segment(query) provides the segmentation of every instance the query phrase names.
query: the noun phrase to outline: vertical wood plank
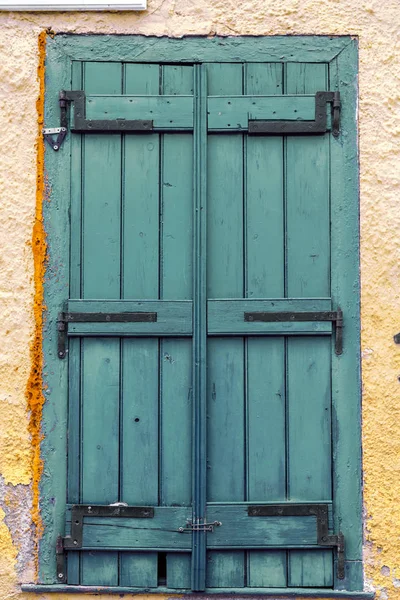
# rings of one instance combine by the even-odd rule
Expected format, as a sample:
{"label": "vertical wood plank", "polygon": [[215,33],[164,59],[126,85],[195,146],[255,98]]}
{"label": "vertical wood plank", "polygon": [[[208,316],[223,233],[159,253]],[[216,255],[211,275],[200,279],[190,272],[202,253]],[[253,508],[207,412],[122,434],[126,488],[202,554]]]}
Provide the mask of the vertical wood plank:
{"label": "vertical wood plank", "polygon": [[[245,474],[244,470],[245,454],[244,439],[245,433],[244,394],[244,343],[242,338],[228,339],[209,339],[208,346],[208,382],[207,443],[208,447],[207,482],[207,501],[239,501],[245,498]],[[221,135],[208,135],[208,154],[207,161],[208,183],[207,253],[207,282],[208,298],[244,298],[244,234],[243,211],[243,136],[239,134]],[[207,564],[207,587],[229,586],[231,581],[235,581],[235,587],[243,587],[245,583],[245,554],[240,552],[209,552]],[[241,95],[243,91],[242,65],[220,63],[207,65],[208,95]]]}
{"label": "vertical wood plank", "polygon": [[357,97],[358,41],[353,39],[330,65],[330,89],[340,89],[342,106],[341,117],[341,135],[337,140],[331,138],[331,193],[332,276],[332,304],[343,309],[345,326],[343,355],[333,357],[332,374],[334,461],[334,521],[336,530],[343,530],[346,542],[346,580],[339,580],[335,576],[335,589],[363,590],[362,555],[361,433],[360,404],[361,376],[360,367],[359,244],[359,204],[357,123]]}
{"label": "vertical wood plank", "polygon": [[[159,490],[158,472],[159,400],[158,377],[159,345],[157,339],[122,339],[122,402],[121,425],[121,499],[129,504],[158,506]],[[144,135],[124,135],[123,159],[122,256],[122,299],[157,299],[159,295],[159,158],[160,143],[158,134]],[[125,552],[120,554],[120,584],[124,586],[157,588],[157,553],[136,553]],[[160,69],[158,65],[126,64],[124,70],[124,94],[159,94]]]}
{"label": "vertical wood plank", "polygon": [[[282,501],[286,499],[286,483],[285,396],[285,346],[283,338],[248,338],[247,343],[247,500]],[[285,256],[284,217],[284,188],[283,137],[247,137],[245,148],[246,200],[245,207],[246,229],[245,268],[246,298],[284,297]],[[286,587],[287,551],[248,551],[248,586],[253,587]],[[251,63],[245,66],[245,93],[256,95],[266,94],[279,95],[283,93],[283,63],[260,64]]]}
{"label": "vertical wood plank", "polygon": [[[286,150],[286,175],[287,267],[287,297],[330,297],[330,210],[329,187],[329,142],[328,135],[324,136],[288,136]],[[327,86],[327,64],[318,64],[287,63],[285,94],[303,94],[326,90]]]}
{"label": "vertical wood plank", "polygon": [[[193,136],[189,134],[164,134],[163,139],[161,195],[161,249],[160,295],[162,299],[193,299],[193,255]],[[191,381],[192,349],[190,340],[164,339],[161,343],[160,367],[161,447],[161,504],[166,506],[177,505],[190,505],[192,498],[191,483],[192,463],[192,404]],[[193,95],[193,66],[163,65],[162,70],[162,94]],[[191,587],[191,554],[166,553],[167,566],[166,581],[167,587],[179,589]]]}
{"label": "vertical wood plank", "polygon": [[[207,397],[207,268],[205,255],[207,239],[207,134],[207,74],[205,65],[194,65],[194,130],[193,135],[194,157],[193,216],[193,355],[192,363],[193,417],[192,488],[192,518],[194,523],[204,523],[206,518],[206,487]],[[192,554],[191,587],[193,591],[204,591],[206,584],[206,533],[198,530],[192,533]]]}
{"label": "vertical wood plank", "polygon": [[[248,372],[247,377],[248,399],[248,500],[280,502],[286,500],[285,421],[285,343],[282,337],[276,338],[255,338],[248,341]],[[287,566],[286,551],[249,551],[249,562],[248,585],[252,587],[285,587]]]}
{"label": "vertical wood plank", "polygon": [[[158,446],[157,442],[159,429],[158,412],[158,348],[152,339],[138,338],[123,341],[122,370],[121,376],[123,401],[121,419],[121,500],[129,504],[154,506],[158,505]],[[126,553],[120,554],[121,585],[137,587],[157,587],[157,553]]]}
{"label": "vertical wood plank", "polygon": [[[83,201],[83,231],[82,264],[82,282],[84,297],[88,299],[112,299],[119,298],[120,290],[120,261],[121,255],[120,240],[121,168],[121,136],[114,134],[91,134],[85,136],[84,142]],[[122,68],[120,63],[84,63],[84,84],[86,93],[104,93],[117,94],[122,92]]]}
{"label": "vertical wood plank", "polygon": [[[81,406],[81,340],[77,338],[68,340],[68,442],[67,451],[68,473],[67,502],[79,504],[80,494]],[[74,175],[71,179],[70,254],[70,297],[75,298],[81,298],[81,266],[82,220],[81,216],[82,204],[82,136],[76,135],[71,138],[71,170]],[[73,584],[80,584],[80,558],[79,553],[71,552],[68,557],[67,565],[68,569],[67,581]],[[72,65],[72,89],[82,89],[82,62],[74,61]]]}
{"label": "vertical wood plank", "polygon": [[[119,401],[120,362],[119,340],[102,338],[85,338],[82,344],[83,376],[82,407],[82,503],[88,504],[92,503],[107,504],[118,501],[119,491]],[[118,585],[118,554],[114,552],[91,552],[82,554],[81,574],[83,585]]]}
{"label": "vertical wood plank", "polygon": [[[324,501],[332,499],[331,441],[331,339],[323,337],[306,337],[288,339],[287,374],[288,422],[288,498],[293,501]],[[295,587],[299,584],[299,576],[304,586],[330,587],[333,583],[332,550],[323,550],[319,552],[290,550],[289,554],[288,585]]]}
{"label": "vertical wood plank", "polygon": [[[121,138],[117,135],[88,135],[84,139],[83,198],[82,290],[84,298],[116,299],[120,297],[120,276],[121,178]],[[120,344],[118,339],[85,339],[83,343],[82,446],[82,502],[112,503],[118,500],[119,492],[119,408]],[[118,552],[99,552],[82,555],[81,572],[83,584],[118,585]],[[87,93],[122,93],[122,71],[120,63],[84,63],[84,88]]]}
{"label": "vertical wood plank", "polygon": [[[329,186],[329,140],[327,135],[319,137],[315,136],[288,137],[286,151],[287,294],[290,297],[330,296],[330,209]],[[290,498],[314,499],[331,498],[330,393],[326,388],[327,383],[322,379],[312,383],[316,348],[325,344],[318,359],[324,363],[319,366],[319,377],[324,371],[330,383],[330,349],[328,340],[292,340],[288,341],[288,378],[300,376],[301,368],[309,374],[308,382],[302,378],[293,385],[289,383],[289,430],[288,434],[289,452],[289,490]],[[285,93],[305,94],[327,89],[328,70],[325,64],[287,63],[285,77]],[[330,585],[332,573],[328,577],[323,556],[330,556],[332,551],[326,550],[319,554],[319,560],[311,553],[293,551],[289,553],[289,585],[295,585],[295,572],[302,571],[305,586],[308,576],[311,585],[318,581],[321,586]],[[292,399],[298,384],[307,386],[302,394],[303,402],[297,403]],[[304,570],[313,555],[315,564],[312,572]],[[311,472],[304,472],[305,464],[313,454]],[[300,363],[309,353],[309,366]],[[295,410],[304,412],[302,417]]]}

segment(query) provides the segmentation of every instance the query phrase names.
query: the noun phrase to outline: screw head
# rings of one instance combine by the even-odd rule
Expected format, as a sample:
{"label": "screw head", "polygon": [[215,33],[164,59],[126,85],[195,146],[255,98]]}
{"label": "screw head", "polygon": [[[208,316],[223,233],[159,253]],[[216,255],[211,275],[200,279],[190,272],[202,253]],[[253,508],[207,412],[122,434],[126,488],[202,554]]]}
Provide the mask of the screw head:
{"label": "screw head", "polygon": [[53,147],[54,151],[58,151],[59,147],[56,143]]}

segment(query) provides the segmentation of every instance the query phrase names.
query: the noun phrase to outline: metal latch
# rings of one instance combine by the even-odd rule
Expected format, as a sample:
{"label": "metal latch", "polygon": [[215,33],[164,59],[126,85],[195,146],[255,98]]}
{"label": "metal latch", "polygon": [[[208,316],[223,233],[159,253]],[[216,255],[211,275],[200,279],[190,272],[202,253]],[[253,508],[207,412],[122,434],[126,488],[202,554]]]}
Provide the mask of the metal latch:
{"label": "metal latch", "polygon": [[60,359],[66,358],[66,340],[68,333],[68,323],[148,323],[157,322],[157,312],[142,312],[101,313],[95,313],[63,312],[59,313],[57,322],[58,338],[58,345],[57,354]]}
{"label": "metal latch", "polygon": [[[54,151],[58,151],[62,144],[67,134],[67,127],[57,127],[55,128],[44,128],[42,131],[45,141],[47,141]],[[53,136],[57,134],[57,138],[55,140]]]}
{"label": "metal latch", "polygon": [[345,557],[344,553],[345,547],[343,534],[340,532],[337,534],[330,534],[328,527],[328,504],[298,504],[284,503],[286,504],[262,505],[248,506],[248,517],[275,517],[298,516],[316,516],[317,524],[317,545],[324,546],[335,547],[337,550],[337,575],[338,579],[345,579]]}
{"label": "metal latch", "polygon": [[330,321],[335,324],[335,352],[337,355],[341,355],[343,351],[343,311],[338,307],[337,311],[313,312],[244,312],[244,321],[249,322],[307,322]]}
{"label": "metal latch", "polygon": [[203,523],[199,521],[194,523],[192,520],[188,519],[185,527],[179,527],[178,532],[180,533],[191,532],[195,531],[208,532],[212,533],[214,531],[214,527],[218,527],[222,525],[222,522],[218,521],[215,521],[211,523],[203,522]]}

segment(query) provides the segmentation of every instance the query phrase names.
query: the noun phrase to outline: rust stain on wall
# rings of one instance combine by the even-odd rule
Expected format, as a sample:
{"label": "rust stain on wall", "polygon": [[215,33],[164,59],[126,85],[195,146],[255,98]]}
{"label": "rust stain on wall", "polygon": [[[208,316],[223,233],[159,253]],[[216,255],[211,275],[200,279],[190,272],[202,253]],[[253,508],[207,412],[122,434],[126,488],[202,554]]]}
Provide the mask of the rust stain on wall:
{"label": "rust stain on wall", "polygon": [[31,369],[26,391],[29,411],[30,411],[29,430],[31,436],[32,452],[32,520],[35,527],[35,559],[36,573],[38,566],[38,543],[43,530],[39,505],[39,484],[43,469],[43,462],[41,458],[40,449],[42,438],[41,427],[42,411],[44,402],[42,374],[43,365],[42,342],[43,312],[44,308],[44,292],[43,288],[47,250],[43,219],[42,205],[45,192],[44,167],[44,141],[41,133],[44,121],[44,85],[46,38],[46,32],[41,32],[38,38],[39,63],[38,67],[39,95],[36,103],[38,124],[37,147],[37,180],[35,218],[32,237],[32,245],[34,264],[34,319],[35,327],[33,340],[31,346]]}

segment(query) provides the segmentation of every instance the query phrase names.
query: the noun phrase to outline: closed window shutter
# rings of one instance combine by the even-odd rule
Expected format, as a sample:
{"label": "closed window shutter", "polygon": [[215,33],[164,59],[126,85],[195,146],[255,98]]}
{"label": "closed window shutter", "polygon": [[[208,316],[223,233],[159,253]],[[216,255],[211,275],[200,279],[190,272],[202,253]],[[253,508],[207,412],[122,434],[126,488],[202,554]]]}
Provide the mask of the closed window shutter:
{"label": "closed window shutter", "polygon": [[340,310],[331,294],[331,142],[333,119],[330,101],[326,102],[327,132],[321,135],[270,134],[249,136],[248,121],[312,121],[315,116],[315,93],[329,91],[329,64],[291,63],[210,63],[205,65],[74,62],[72,88],[85,91],[86,119],[145,119],[153,122],[153,132],[72,134],[70,296],[66,303],[69,366],[68,501],[65,545],[67,583],[125,588],[212,591],[278,588],[334,588],[340,575],[341,537],[334,527],[332,387],[331,374],[341,332]]}

